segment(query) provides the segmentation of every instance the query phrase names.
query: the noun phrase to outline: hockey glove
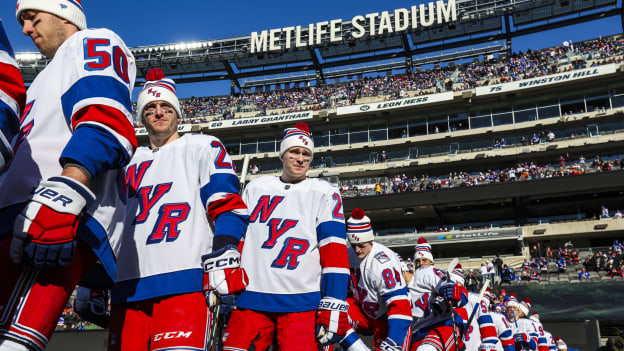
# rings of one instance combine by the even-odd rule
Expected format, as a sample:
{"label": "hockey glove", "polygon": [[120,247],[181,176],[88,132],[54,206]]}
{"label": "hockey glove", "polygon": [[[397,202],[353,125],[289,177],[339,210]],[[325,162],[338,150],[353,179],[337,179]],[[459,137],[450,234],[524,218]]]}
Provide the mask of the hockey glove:
{"label": "hockey glove", "polygon": [[455,307],[465,305],[467,298],[467,291],[464,287],[459,284],[453,283],[444,283],[440,288],[440,294]]}
{"label": "hockey glove", "polygon": [[431,308],[432,312],[436,315],[442,315],[450,311],[450,306],[449,302],[444,299],[444,297],[440,296],[435,296],[431,301]]}
{"label": "hockey glove", "polygon": [[350,327],[350,323],[348,313],[349,304],[345,301],[330,297],[323,297],[319,303],[316,314],[316,337],[318,342],[322,345],[330,345],[339,342],[346,334]]}
{"label": "hockey glove", "polygon": [[484,351],[497,350],[496,344],[488,343],[482,343],[479,347],[479,351]]}
{"label": "hockey glove", "polygon": [[244,290],[249,282],[247,275],[244,269],[240,267],[240,254],[236,246],[232,245],[228,245],[216,251],[202,256],[202,264],[204,272],[204,278],[203,289],[206,296],[207,304],[212,308],[216,300],[213,294],[224,295],[229,295]]}
{"label": "hockey glove", "polygon": [[402,351],[402,346],[397,344],[396,342],[389,338],[387,338],[379,345],[378,350],[385,351]]}
{"label": "hockey glove", "polygon": [[513,335],[514,339],[514,343],[517,345],[527,345],[529,341],[529,335],[528,335],[525,333],[518,333]]}
{"label": "hockey glove", "polygon": [[99,290],[78,286],[74,303],[74,308],[83,320],[90,322],[104,328],[108,327],[110,320],[110,313],[108,309],[108,290]]}
{"label": "hockey glove", "polygon": [[58,176],[41,182],[34,192],[33,196],[15,220],[13,237],[10,248],[10,254],[13,261],[17,264],[22,262],[23,255],[39,269],[47,269],[62,268],[68,265],[73,258],[76,245],[75,239],[78,222],[83,211],[91,205],[95,199],[94,194],[84,185],[68,177]]}

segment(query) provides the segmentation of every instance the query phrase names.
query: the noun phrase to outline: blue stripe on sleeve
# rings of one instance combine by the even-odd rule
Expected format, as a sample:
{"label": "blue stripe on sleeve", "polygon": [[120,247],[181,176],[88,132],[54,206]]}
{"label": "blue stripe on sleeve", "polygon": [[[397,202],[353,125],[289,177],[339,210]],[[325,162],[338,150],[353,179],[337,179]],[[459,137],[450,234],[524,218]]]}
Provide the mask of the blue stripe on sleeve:
{"label": "blue stripe on sleeve", "polygon": [[81,124],[76,130],[65,147],[61,155],[60,159],[64,162],[68,160],[72,160],[84,166],[95,177],[108,170],[120,168],[127,164],[130,158],[125,149],[119,142],[115,136],[105,129],[95,125],[85,124]]}
{"label": "blue stripe on sleeve", "polygon": [[237,176],[233,174],[229,173],[215,173],[210,176],[210,181],[205,185],[201,188],[200,192],[201,200],[205,208],[207,207],[207,202],[210,197],[211,196],[216,193],[227,193],[238,194],[240,191],[240,182]]}
{"label": "blue stripe on sleeve", "polygon": [[333,297],[342,301],[346,300],[347,291],[349,276],[348,274],[332,273],[323,273],[321,279],[321,295],[324,297]]}
{"label": "blue stripe on sleeve", "polygon": [[317,239],[319,242],[330,237],[334,237],[346,240],[346,229],[345,224],[340,222],[334,221],[328,221],[319,224],[316,229],[317,231]]}
{"label": "blue stripe on sleeve", "polygon": [[486,314],[482,315],[477,319],[479,325],[484,324],[488,324],[488,323],[493,325],[493,320],[491,316],[492,315]]}
{"label": "blue stripe on sleeve", "polygon": [[2,117],[0,120],[0,130],[5,137],[10,142],[13,137],[18,134],[19,130],[19,117],[15,113],[15,111],[4,102],[0,100],[0,116]]}
{"label": "blue stripe on sleeve", "polygon": [[7,36],[4,29],[2,25],[2,21],[0,19],[0,50],[6,51],[10,56],[14,58],[14,53]]}
{"label": "blue stripe on sleeve", "polygon": [[386,301],[391,298],[396,296],[403,295],[407,298],[407,296],[408,292],[406,287],[403,287],[403,288],[392,291],[382,295],[383,300]]}
{"label": "blue stripe on sleeve", "polygon": [[412,323],[410,320],[400,319],[388,319],[388,337],[392,340],[399,345],[401,345],[406,337],[407,336],[408,330]]}
{"label": "blue stripe on sleeve", "polygon": [[72,112],[75,105],[82,100],[92,98],[106,98],[114,100],[122,104],[129,112],[132,111],[131,106],[130,94],[127,86],[116,79],[112,77],[108,76],[93,75],[84,77],[73,84],[61,98],[63,112],[68,124],[71,125]]}
{"label": "blue stripe on sleeve", "polygon": [[[229,236],[235,238],[237,242],[244,236],[248,225],[248,216],[239,215],[235,213],[231,212],[224,212],[218,216],[215,222],[215,237],[220,236]],[[213,250],[218,249],[213,247]]]}

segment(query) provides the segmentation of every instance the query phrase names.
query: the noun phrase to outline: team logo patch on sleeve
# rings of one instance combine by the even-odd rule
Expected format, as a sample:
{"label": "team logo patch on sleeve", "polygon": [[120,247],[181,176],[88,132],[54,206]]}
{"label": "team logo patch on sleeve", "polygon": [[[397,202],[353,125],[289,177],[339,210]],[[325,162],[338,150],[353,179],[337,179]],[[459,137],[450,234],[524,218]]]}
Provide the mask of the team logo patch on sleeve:
{"label": "team logo patch on sleeve", "polygon": [[390,258],[384,253],[386,252],[380,252],[376,254],[375,254],[374,258],[378,260],[382,264],[390,261]]}

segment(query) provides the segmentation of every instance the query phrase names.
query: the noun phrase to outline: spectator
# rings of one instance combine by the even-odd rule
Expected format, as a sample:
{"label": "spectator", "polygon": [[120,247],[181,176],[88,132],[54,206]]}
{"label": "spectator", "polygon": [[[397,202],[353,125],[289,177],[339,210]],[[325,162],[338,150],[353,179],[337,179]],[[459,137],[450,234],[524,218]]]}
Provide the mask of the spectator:
{"label": "spectator", "polygon": [[533,281],[538,281],[538,283],[541,279],[539,273],[537,271],[533,271],[530,277],[530,280]]}
{"label": "spectator", "polygon": [[557,261],[557,268],[559,273],[565,273],[567,265],[564,257],[560,257]]}
{"label": "spectator", "polygon": [[505,264],[502,266],[501,277],[501,284],[505,283],[510,284],[515,279],[515,275],[513,270]]}
{"label": "spectator", "polygon": [[601,219],[606,218],[610,218],[609,214],[609,210],[608,209],[605,205],[601,205]]}
{"label": "spectator", "polygon": [[590,279],[590,273],[585,269],[587,268],[583,267],[581,272],[578,273],[578,278],[581,280],[586,279]]}
{"label": "spectator", "polygon": [[547,140],[548,142],[552,142],[554,139],[555,138],[555,134],[551,131],[549,131],[547,135]]}
{"label": "spectator", "polygon": [[474,274],[472,269],[471,268],[465,278],[465,282],[467,290],[473,292],[477,293],[479,292],[478,285],[479,284]]}
{"label": "spectator", "polygon": [[615,219],[620,219],[622,218],[622,214],[620,210],[619,209],[617,210],[616,211],[613,217]]}
{"label": "spectator", "polygon": [[480,269],[480,271],[482,279],[481,285],[484,285],[486,280],[489,278],[488,270],[487,265],[487,260],[486,262],[481,264]]}
{"label": "spectator", "polygon": [[499,254],[498,253],[493,261],[496,271],[497,274],[500,278],[502,270],[503,266],[503,260],[501,259]]}

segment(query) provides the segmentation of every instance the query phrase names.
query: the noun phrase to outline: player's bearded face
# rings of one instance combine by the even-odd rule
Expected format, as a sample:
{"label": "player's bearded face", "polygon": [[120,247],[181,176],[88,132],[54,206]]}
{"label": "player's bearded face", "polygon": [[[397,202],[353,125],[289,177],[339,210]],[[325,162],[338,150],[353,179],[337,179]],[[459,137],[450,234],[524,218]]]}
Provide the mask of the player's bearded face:
{"label": "player's bearded face", "polygon": [[30,37],[34,44],[43,55],[50,58],[54,57],[57,50],[60,46],[69,36],[64,24],[63,20],[51,14],[45,12],[28,10],[23,12],[21,16],[23,23],[23,34]]}
{"label": "player's bearded face", "polygon": [[305,148],[296,146],[288,149],[282,156],[283,168],[282,176],[283,180],[290,182],[303,180],[310,166],[311,156],[311,152]]}
{"label": "player's bearded face", "polygon": [[150,136],[157,136],[160,138],[164,137],[167,138],[177,132],[177,113],[171,104],[163,101],[155,101],[148,104],[143,111],[143,122]]}

